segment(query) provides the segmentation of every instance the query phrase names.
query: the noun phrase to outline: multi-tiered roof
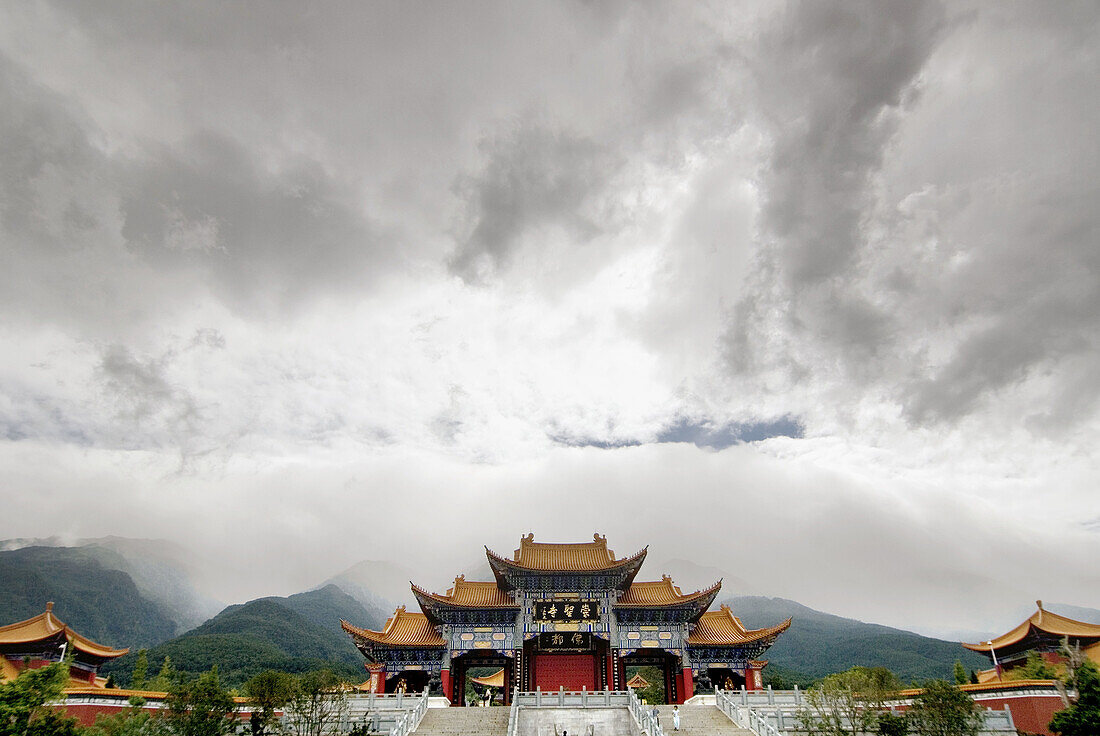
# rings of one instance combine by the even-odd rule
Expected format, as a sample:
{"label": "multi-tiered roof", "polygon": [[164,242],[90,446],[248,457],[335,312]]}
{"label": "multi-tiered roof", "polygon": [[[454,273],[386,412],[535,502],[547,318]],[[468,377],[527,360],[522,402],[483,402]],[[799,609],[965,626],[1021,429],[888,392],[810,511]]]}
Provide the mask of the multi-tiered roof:
{"label": "multi-tiered roof", "polygon": [[129,649],[118,649],[97,643],[73,630],[53,614],[53,602],[47,602],[45,612],[29,619],[0,627],[0,682],[17,677],[25,658],[42,661],[58,661],[62,651],[72,652],[75,665],[87,671],[89,681],[95,682],[94,675],[100,665],[106,661],[126,654]]}
{"label": "multi-tiered roof", "polygon": [[729,606],[723,604],[719,610],[703,613],[689,636],[688,644],[699,646],[735,646],[753,645],[767,647],[773,643],[779,635],[788,629],[792,622],[791,617],[777,626],[758,629],[747,629],[737,617],[733,615]]}
{"label": "multi-tiered roof", "polygon": [[520,546],[510,560],[485,547],[489,564],[501,589],[510,590],[516,588],[516,579],[542,575],[583,574],[613,579],[615,587],[624,588],[633,580],[646,556],[648,548],[644,548],[633,555],[623,558],[616,558],[613,551],[608,549],[606,537],[594,533],[592,542],[578,543],[545,543],[535,542],[533,533],[521,538]]}
{"label": "multi-tiered roof", "polygon": [[623,614],[674,608],[685,612],[684,619],[693,625],[688,644],[712,647],[748,647],[761,652],[790,626],[791,619],[771,628],[747,630],[725,605],[720,610],[706,613],[721,589],[721,580],[704,589],[685,594],[667,575],[656,581],[636,581],[635,577],[647,553],[647,547],[628,557],[619,558],[608,548],[606,537],[595,533],[591,542],[562,544],[535,542],[533,533],[521,538],[519,547],[510,560],[486,547],[487,558],[496,581],[469,581],[463,576],[456,577],[453,586],[441,595],[411,583],[412,592],[424,613],[411,613],[400,607],[379,632],[358,628],[343,620],[342,625],[369,658],[374,648],[411,647],[440,648],[446,645],[436,626],[456,616],[478,612],[487,617],[514,616],[520,607],[514,596],[517,579],[526,576],[573,574],[607,576],[622,591],[613,607]]}
{"label": "multi-tiered roof", "polygon": [[357,627],[342,619],[341,626],[356,642],[360,649],[366,650],[374,647],[395,648],[411,647],[420,648],[442,648],[446,643],[424,613],[406,612],[405,606],[400,606],[386,622],[381,631],[375,631]]}

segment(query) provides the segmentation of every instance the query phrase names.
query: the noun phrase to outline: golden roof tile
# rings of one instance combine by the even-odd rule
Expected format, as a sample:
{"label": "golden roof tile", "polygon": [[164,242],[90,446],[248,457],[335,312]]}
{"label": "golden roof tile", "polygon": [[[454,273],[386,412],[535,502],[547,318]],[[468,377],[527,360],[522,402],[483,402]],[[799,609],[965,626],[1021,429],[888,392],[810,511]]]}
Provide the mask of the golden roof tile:
{"label": "golden roof tile", "polygon": [[[998,691],[1026,689],[1049,689],[1056,694],[1058,686],[1054,680],[1043,680],[1025,679],[1023,680],[1010,680],[961,684],[957,686],[962,692],[975,693],[988,693]],[[898,691],[895,696],[899,699],[907,699],[915,697],[923,692],[923,688],[909,688]]]}
{"label": "golden roof tile", "polygon": [[517,607],[518,605],[511,595],[501,590],[495,581],[486,582],[480,581],[466,581],[464,574],[455,578],[453,587],[449,588],[446,593],[442,595],[430,592],[413,584],[412,589],[419,599],[422,596],[443,603],[456,606],[481,608],[502,607]]}
{"label": "golden roof tile", "polygon": [[1016,627],[1005,634],[983,643],[961,643],[964,647],[974,651],[989,654],[991,647],[995,650],[1011,646],[1025,640],[1033,629],[1053,636],[1090,639],[1091,638],[1100,639],[1100,625],[1083,622],[1068,618],[1043,609],[1041,601],[1036,601],[1037,611]]}
{"label": "golden roof tile", "polygon": [[445,641],[423,613],[407,612],[404,606],[397,608],[394,615],[389,618],[381,631],[374,631],[353,626],[345,620],[341,620],[341,625],[344,630],[355,637],[361,638],[379,645],[417,647],[444,647]]}
{"label": "golden roof tile", "polygon": [[576,543],[545,543],[535,542],[533,533],[521,538],[520,547],[514,551],[513,559],[509,560],[486,548],[487,554],[491,557],[510,566],[537,571],[596,571],[614,568],[639,558],[644,558],[646,548],[628,558],[616,558],[613,551],[608,549],[606,537],[594,533],[592,542]]}
{"label": "golden roof tile", "polygon": [[664,575],[660,581],[633,582],[620,598],[616,605],[625,607],[644,606],[657,606],[683,604],[716,594],[721,589],[721,580],[706,589],[688,594],[683,594],[679,586],[674,585],[672,580],[668,575]]}
{"label": "golden roof tile", "polygon": [[53,637],[62,632],[74,648],[92,656],[108,659],[118,657],[127,653],[130,649],[115,649],[95,642],[77,633],[52,614],[53,602],[48,602],[44,613],[26,620],[0,627],[0,644],[17,644],[34,642]]}
{"label": "golden roof tile", "polygon": [[789,628],[792,621],[791,617],[777,626],[753,630],[746,629],[738,617],[734,617],[728,605],[722,605],[719,611],[709,611],[703,614],[689,636],[689,644],[705,646],[714,645],[735,645],[751,643],[773,638]]}

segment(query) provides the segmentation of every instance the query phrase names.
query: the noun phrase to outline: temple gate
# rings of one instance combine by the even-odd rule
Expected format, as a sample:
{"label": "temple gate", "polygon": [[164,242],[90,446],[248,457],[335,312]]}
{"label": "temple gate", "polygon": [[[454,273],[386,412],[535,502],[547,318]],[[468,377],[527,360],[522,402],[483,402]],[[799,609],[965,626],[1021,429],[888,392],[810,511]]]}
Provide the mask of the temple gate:
{"label": "temple gate", "polygon": [[468,581],[460,575],[444,595],[411,586],[423,613],[411,613],[400,607],[379,632],[341,623],[368,660],[372,688],[379,693],[397,683],[426,683],[449,698],[453,705],[463,705],[468,670],[472,667],[495,667],[504,669],[504,702],[509,702],[512,690],[625,690],[627,668],[652,667],[661,672],[665,702],[680,703],[691,697],[698,685],[711,686],[719,671],[740,679],[749,690],[761,687],[760,671],[766,662],[757,659],[790,624],[789,620],[769,629],[747,630],[726,606],[708,612],[721,587],[721,580],[706,589],[685,595],[666,575],[659,581],[639,582],[635,580],[648,549],[620,559],[607,547],[606,537],[595,534],[592,542],[572,544],[535,543],[533,534],[523,537],[511,560],[485,549],[495,581]]}

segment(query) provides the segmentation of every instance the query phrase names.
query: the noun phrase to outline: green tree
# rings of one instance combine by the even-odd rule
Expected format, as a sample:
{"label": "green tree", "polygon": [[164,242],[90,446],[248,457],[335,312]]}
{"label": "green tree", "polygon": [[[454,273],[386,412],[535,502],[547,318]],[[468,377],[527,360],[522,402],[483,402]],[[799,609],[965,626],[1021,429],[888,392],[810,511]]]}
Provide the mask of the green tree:
{"label": "green tree", "polygon": [[297,680],[297,685],[287,704],[286,711],[291,731],[298,736],[320,736],[340,723],[348,712],[348,692],[350,688],[337,677],[331,670],[321,670],[304,673]]}
{"label": "green tree", "polygon": [[876,729],[880,716],[884,711],[886,701],[894,697],[902,684],[889,669],[879,667],[873,668],[856,666],[845,672],[829,675],[806,693],[807,708],[800,713],[802,728],[811,736],[847,736],[870,733]]}
{"label": "green tree", "polygon": [[1050,730],[1061,736],[1094,736],[1100,733],[1100,671],[1093,662],[1085,661],[1076,668],[1074,682],[1078,694],[1076,703],[1069,708],[1055,714],[1049,725]]}
{"label": "green tree", "polygon": [[908,714],[912,732],[921,736],[976,736],[982,726],[983,720],[972,699],[956,685],[943,680],[932,680],[925,683],[920,694],[915,698]]}
{"label": "green tree", "polygon": [[32,719],[27,725],[26,729],[22,732],[22,736],[83,736],[84,729],[75,718],[71,718],[56,710],[47,709]]}
{"label": "green tree", "polygon": [[879,736],[906,736],[909,732],[909,723],[906,716],[889,712],[879,714],[876,726],[876,733]]}
{"label": "green tree", "polygon": [[1044,660],[1038,652],[1032,651],[1028,653],[1026,662],[1024,666],[1013,670],[1007,675],[1007,679],[1014,680],[1053,680],[1060,679],[1060,674],[1057,669]]}
{"label": "green tree", "polygon": [[99,715],[93,725],[85,729],[85,736],[168,736],[167,720],[156,713],[143,708],[145,700],[139,697],[130,697],[129,707],[123,712],[111,715]]}
{"label": "green tree", "polygon": [[962,664],[960,660],[956,660],[954,664],[953,674],[955,683],[958,685],[967,684],[969,681],[969,676],[965,668]]}
{"label": "green tree", "polygon": [[177,736],[222,736],[233,732],[237,724],[236,713],[236,704],[232,696],[221,686],[216,667],[191,682],[175,684],[169,691],[166,699],[168,726],[171,733]]}
{"label": "green tree", "polygon": [[162,667],[156,678],[147,683],[147,687],[155,691],[169,692],[178,682],[180,677],[174,667],[170,657],[166,655],[163,661]]}
{"label": "green tree", "polygon": [[138,651],[132,672],[131,681],[131,688],[141,690],[146,687],[146,681],[148,674],[148,650],[143,648]]}
{"label": "green tree", "polygon": [[59,700],[68,681],[70,663],[66,661],[35,669],[26,669],[13,680],[0,685],[0,736],[24,736],[28,734],[43,736],[56,732],[61,736],[78,733],[79,727],[74,719],[67,718],[51,708],[46,704]]}
{"label": "green tree", "polygon": [[254,714],[258,715],[258,725],[265,730],[275,723],[275,712],[284,708],[290,699],[294,696],[298,683],[294,676],[284,672],[268,670],[253,677],[244,684],[244,692],[254,710]]}

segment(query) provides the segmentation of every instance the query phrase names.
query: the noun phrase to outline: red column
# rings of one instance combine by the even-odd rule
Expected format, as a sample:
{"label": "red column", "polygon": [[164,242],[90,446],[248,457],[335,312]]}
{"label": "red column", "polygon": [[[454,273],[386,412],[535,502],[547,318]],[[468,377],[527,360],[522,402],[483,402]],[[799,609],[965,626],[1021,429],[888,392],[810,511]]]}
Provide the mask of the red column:
{"label": "red column", "polygon": [[606,687],[607,690],[614,690],[614,657],[612,653],[608,652],[605,663]]}
{"label": "red column", "polygon": [[382,694],[385,690],[386,670],[384,664],[367,664],[366,667],[370,674],[370,692]]}
{"label": "red column", "polygon": [[693,696],[693,674],[691,666],[687,667],[684,667],[682,671],[682,687],[680,688],[681,696],[681,703],[685,702]]}
{"label": "red column", "polygon": [[453,703],[451,674],[449,668],[443,668],[441,671],[441,684],[443,692],[447,699]]}
{"label": "red column", "polygon": [[746,684],[745,686],[747,691],[753,691],[761,689],[762,681],[760,670],[761,664],[759,663],[750,661],[746,666],[745,673]]}

